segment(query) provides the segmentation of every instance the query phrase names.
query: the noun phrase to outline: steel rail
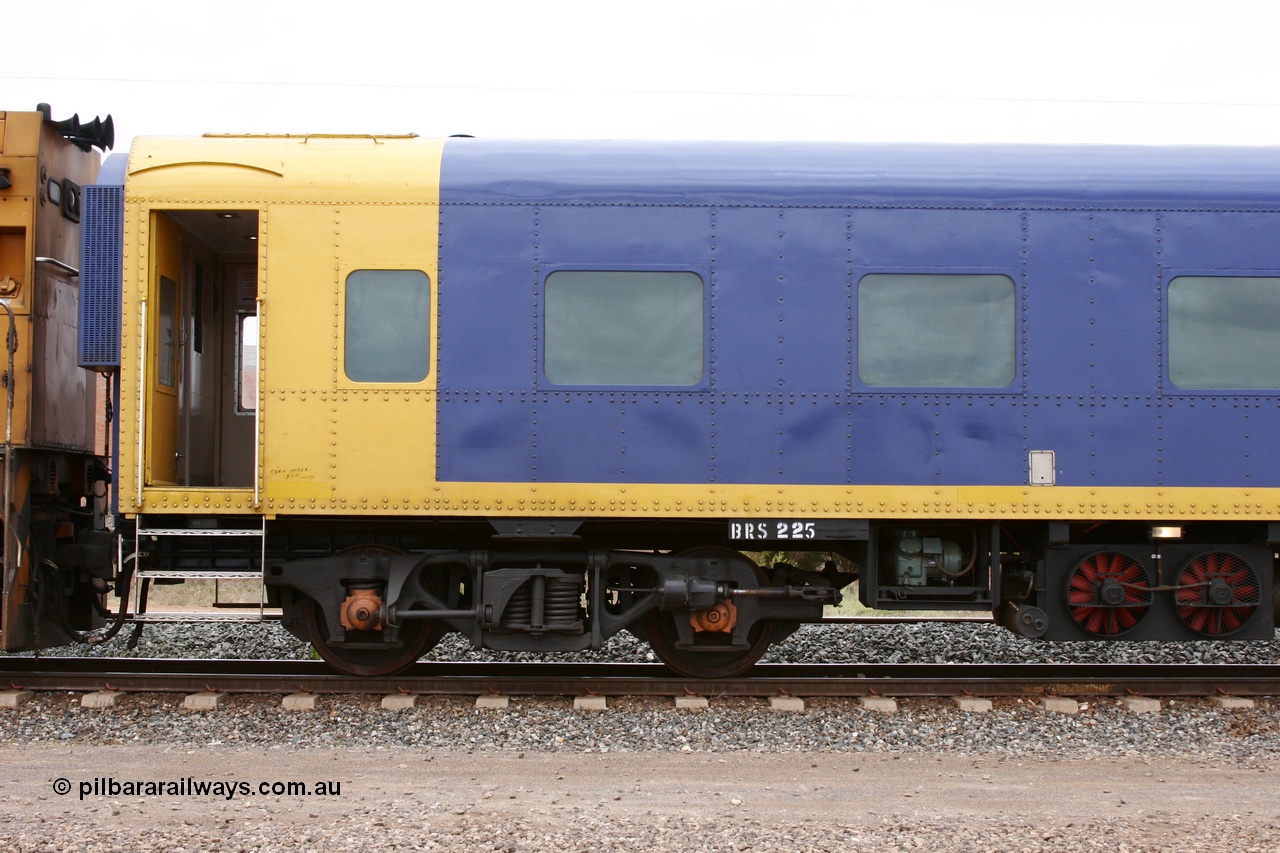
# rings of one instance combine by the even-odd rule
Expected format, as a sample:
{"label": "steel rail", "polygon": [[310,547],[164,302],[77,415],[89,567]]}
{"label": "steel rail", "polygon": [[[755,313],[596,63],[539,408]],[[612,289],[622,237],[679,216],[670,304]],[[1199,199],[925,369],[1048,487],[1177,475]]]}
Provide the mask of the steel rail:
{"label": "steel rail", "polygon": [[995,620],[989,615],[878,615],[848,616],[825,616],[820,620],[805,624],[832,625],[894,625],[927,623],[936,624],[994,624]]}
{"label": "steel rail", "polygon": [[109,689],[132,692],[327,693],[471,695],[500,694],[534,696],[658,696],[759,697],[763,696],[854,697],[864,696],[921,697],[973,696],[990,697],[1082,696],[1280,696],[1280,665],[976,664],[761,664],[747,678],[703,680],[673,676],[660,664],[579,663],[418,663],[403,675],[381,678],[339,676],[320,661],[266,661],[111,658],[4,658],[0,660],[0,689],[87,691]]}
{"label": "steel rail", "polygon": [[[929,623],[934,624],[995,624],[993,618],[987,615],[971,615],[961,616],[949,615],[935,616],[891,615],[865,616],[829,616],[804,624],[817,625],[863,625],[868,626],[883,625],[887,626]],[[248,617],[256,615],[252,608],[231,605],[168,608],[162,612],[165,619],[137,618],[157,615],[149,611],[143,614],[130,614],[126,616],[125,623],[144,622],[150,624],[161,622],[169,624],[200,623],[202,614],[221,613],[242,609]],[[281,621],[281,612],[268,610],[255,618],[264,623],[275,623]],[[236,572],[237,580],[255,580],[260,577],[257,573]],[[159,607],[163,605],[152,602],[149,606]],[[213,579],[209,573],[199,573]],[[198,580],[204,578],[187,578],[187,580]],[[470,615],[474,615],[474,611],[465,611]]]}

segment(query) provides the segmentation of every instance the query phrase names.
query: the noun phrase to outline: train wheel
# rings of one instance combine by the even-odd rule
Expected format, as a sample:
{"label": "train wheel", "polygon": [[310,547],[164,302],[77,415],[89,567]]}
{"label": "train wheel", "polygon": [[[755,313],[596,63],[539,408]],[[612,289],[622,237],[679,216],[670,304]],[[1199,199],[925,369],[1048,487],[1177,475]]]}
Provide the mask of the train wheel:
{"label": "train wheel", "polygon": [[[304,622],[308,636],[320,657],[336,670],[347,675],[373,677],[393,674],[409,667],[431,648],[439,636],[431,620],[415,620],[407,622],[399,628],[399,643],[376,647],[351,648],[329,645],[330,633],[323,610],[314,599],[308,598],[304,606]],[[346,632],[347,642],[380,643],[383,632],[350,630]]]}
{"label": "train wheel", "polygon": [[[770,621],[759,621],[749,631],[746,649],[731,647],[732,631],[694,630],[694,643],[697,649],[679,648],[677,620],[694,621],[694,625],[705,624],[709,619],[722,618],[723,610],[698,614],[687,611],[650,610],[644,621],[648,641],[656,656],[670,669],[683,676],[695,678],[729,678],[745,674],[774,642],[774,624]],[[720,548],[696,548],[680,553],[681,557],[719,557],[742,560],[748,559],[736,551]],[[768,583],[767,576],[752,562],[758,581],[763,585]]]}
{"label": "train wheel", "polygon": [[[698,650],[677,648],[678,636],[674,619],[689,619],[689,613],[680,611],[655,611],[648,615],[646,625],[649,642],[657,657],[668,667],[680,675],[695,678],[729,678],[744,674],[755,664],[773,642],[773,624],[767,621],[758,622],[749,633],[747,649],[725,648],[721,651],[715,650],[717,645],[724,646],[729,637],[723,633],[712,636],[710,632],[697,632],[694,636]],[[704,637],[710,641],[703,642]]]}

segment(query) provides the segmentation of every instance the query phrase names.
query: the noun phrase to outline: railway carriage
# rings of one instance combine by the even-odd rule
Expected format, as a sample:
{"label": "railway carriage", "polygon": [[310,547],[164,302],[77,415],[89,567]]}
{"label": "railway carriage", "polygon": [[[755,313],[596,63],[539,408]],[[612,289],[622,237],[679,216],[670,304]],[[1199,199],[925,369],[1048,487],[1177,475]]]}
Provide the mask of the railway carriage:
{"label": "railway carriage", "polygon": [[[1274,547],[1280,533],[1280,165],[1271,149],[482,141],[398,136],[216,136],[139,140],[87,189],[80,365],[110,376],[116,422],[108,522],[115,549],[67,552],[92,577],[134,590],[128,620],[170,618],[145,609],[149,584],[198,578],[263,582],[249,619],[276,604],[285,625],[342,672],[377,676],[404,668],[449,630],[491,649],[564,651],[599,647],[616,631],[634,631],[675,671],[704,678],[737,674],[851,587],[869,608],[987,610],[1026,637],[1178,640],[1273,637]],[[821,567],[755,563],[745,551],[830,554]],[[5,647],[34,644],[6,625]]]}

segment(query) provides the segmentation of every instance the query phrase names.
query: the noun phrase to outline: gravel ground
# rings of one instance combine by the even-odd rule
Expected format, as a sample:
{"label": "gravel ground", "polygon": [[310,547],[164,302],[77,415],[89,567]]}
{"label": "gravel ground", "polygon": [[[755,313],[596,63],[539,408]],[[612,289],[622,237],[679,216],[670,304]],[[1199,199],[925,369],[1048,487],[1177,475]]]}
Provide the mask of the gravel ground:
{"label": "gravel ground", "polygon": [[[471,697],[424,697],[412,712],[384,712],[375,696],[324,696],[316,713],[284,712],[275,696],[239,696],[217,713],[184,712],[173,696],[135,695],[110,712],[81,709],[75,694],[42,694],[16,711],[0,712],[0,760],[75,754],[75,767],[112,767],[91,756],[114,749],[177,773],[190,761],[237,768],[269,744],[266,766],[344,768],[372,755],[410,767],[431,759],[459,761],[457,773],[523,756],[564,765],[556,777],[530,776],[524,787],[545,797],[536,808],[492,811],[483,790],[447,797],[455,782],[405,781],[404,790],[370,790],[335,813],[307,801],[220,805],[227,822],[214,825],[181,801],[96,803],[49,798],[47,788],[59,765],[23,784],[0,782],[0,850],[367,849],[367,845],[405,849],[572,850],[648,847],[655,851],[796,849],[1153,851],[1280,850],[1280,812],[1267,779],[1280,771],[1280,699],[1263,699],[1254,710],[1225,712],[1203,700],[1166,700],[1158,714],[1129,714],[1113,699],[1090,700],[1078,715],[1047,714],[1032,700],[997,700],[990,714],[961,713],[944,700],[905,700],[892,716],[868,711],[849,699],[809,699],[804,713],[770,713],[764,700],[715,698],[706,712],[676,711],[667,699],[611,699],[607,712],[575,712],[569,699],[515,698],[508,712],[476,711]],[[1036,643],[989,624],[807,626],[769,654],[772,661],[1279,662],[1280,641],[1201,643]],[[882,781],[832,813],[735,811],[723,804],[728,795],[705,780],[684,782],[671,761],[770,762],[767,766],[810,760],[846,764],[733,797],[748,802],[811,795],[820,772],[850,780],[848,763],[886,768]],[[197,627],[150,626],[132,653],[120,638],[90,649],[97,655],[305,658],[309,649],[274,625]],[[902,785],[932,776],[892,771],[897,760],[1012,764],[1041,774],[1024,786],[1041,800],[978,801],[970,810],[948,816],[946,799],[932,806]],[[685,790],[690,798],[651,803],[649,809],[617,808],[610,797],[585,806],[601,783],[575,780],[596,761],[613,761],[619,776],[648,761],[670,796]],[[1109,811],[1088,803],[1152,785],[1153,768],[1189,793],[1145,808]],[[1230,781],[1238,796],[1226,803],[1200,803],[1204,775],[1224,770],[1261,776]],[[1085,807],[1059,805],[1058,767],[1082,767]],[[520,655],[475,652],[448,637],[431,656],[451,660],[521,659]],[[648,661],[646,645],[622,634],[595,658]],[[727,785],[753,772],[768,782],[770,770],[711,767],[710,776]],[[430,804],[404,798],[423,789],[436,791]],[[567,791],[565,800],[544,800],[558,785]],[[130,822],[146,826],[147,835],[127,835]],[[400,777],[381,769],[368,778]]]}
{"label": "gravel ground", "polygon": [[[397,717],[381,710],[378,697],[321,697],[322,714],[299,714],[280,710],[278,697],[235,697],[228,710],[207,716],[176,712],[173,696],[133,696],[108,715],[82,710],[75,694],[41,694],[26,710],[0,716],[0,743],[72,743],[252,746],[265,742],[310,748],[338,746],[365,749],[396,745],[421,749],[538,750],[573,752],[646,751],[893,752],[932,751],[1040,757],[1164,755],[1243,763],[1280,758],[1280,700],[1263,700],[1254,711],[1226,714],[1204,699],[1166,700],[1159,714],[1132,715],[1108,697],[1090,701],[1079,715],[1045,714],[1033,698],[997,700],[992,714],[963,714],[945,700],[902,700],[897,715],[870,713],[852,700],[811,698],[803,715],[768,713],[764,699],[714,699],[708,713],[677,713],[667,700],[613,699],[606,715],[575,713],[568,699],[517,697],[500,723],[473,708],[473,697],[421,697],[418,710]],[[1280,641],[1193,643],[1036,643],[988,623],[920,624],[806,626],[768,655],[766,661],[963,662],[975,661],[1280,663]],[[121,637],[90,649],[98,655],[233,658],[306,658],[309,649],[275,625],[207,626],[150,626],[135,651],[127,650]],[[558,656],[637,661],[652,659],[646,645],[623,633],[598,654]],[[474,651],[456,636],[445,639],[430,657],[451,660],[521,659],[523,655]]]}
{"label": "gravel ground", "polygon": [[177,748],[222,747],[251,748],[265,743],[292,748],[408,749],[609,754],[618,752],[941,753],[1046,759],[1161,756],[1202,763],[1227,762],[1246,768],[1280,760],[1280,700],[1263,699],[1254,710],[1224,713],[1203,699],[1168,700],[1159,714],[1132,714],[1106,697],[1090,703],[1077,715],[1045,713],[1033,699],[999,699],[989,714],[960,713],[947,700],[915,699],[901,701],[895,715],[866,711],[855,700],[811,698],[803,713],[772,713],[764,699],[719,697],[705,712],[675,711],[669,699],[613,698],[603,714],[574,711],[570,698],[515,698],[507,712],[476,711],[472,697],[421,697],[413,712],[385,712],[374,696],[322,696],[316,713],[282,711],[278,696],[238,696],[216,713],[186,713],[175,696],[129,695],[111,712],[80,709],[78,695],[47,693],[15,712],[0,713],[0,744],[162,745]]}
{"label": "gravel ground", "polygon": [[[1125,642],[1052,642],[1028,640],[992,623],[923,623],[806,625],[785,641],[769,649],[762,662],[842,663],[944,663],[948,662],[1041,663],[1280,663],[1280,631],[1272,641]],[[105,643],[87,646],[69,646],[40,652],[46,656],[74,655],[112,657],[202,657],[220,659],[308,659],[311,647],[273,623],[240,625],[223,623],[212,625],[148,625],[135,649],[127,649],[127,630]],[[473,649],[457,634],[448,635],[423,660],[455,661],[526,660],[609,660],[621,662],[650,662],[655,660],[647,644],[624,631],[610,639],[600,652],[545,654],[507,653]]]}
{"label": "gravel ground", "polygon": [[[1193,766],[1151,758],[1029,761],[920,753],[881,755],[641,752],[608,754],[474,753],[409,750],[187,750],[147,747],[0,747],[0,759],[9,769],[0,788],[0,848],[20,851],[283,850],[363,851],[368,850],[586,851],[647,849],[664,853],[706,850],[1068,851],[1074,853],[1101,851],[1274,851],[1280,844],[1280,809],[1273,798],[1278,768],[1244,769],[1229,765]],[[189,778],[247,784],[236,797],[92,793],[108,774],[113,781]],[[342,780],[336,796],[255,794],[261,780]]]}
{"label": "gravel ground", "polygon": [[[43,694],[19,713],[0,715],[0,743],[62,743],[254,746],[265,742],[310,748],[338,746],[365,749],[395,745],[421,749],[536,750],[575,752],[643,751],[894,752],[929,751],[1040,757],[1164,755],[1247,764],[1280,758],[1280,700],[1265,700],[1252,712],[1224,713],[1205,700],[1167,700],[1159,714],[1130,714],[1113,699],[1092,700],[1079,715],[1045,714],[1033,699],[997,701],[993,714],[963,714],[944,700],[903,700],[899,714],[883,715],[865,711],[853,700],[809,699],[804,715],[766,713],[767,704],[761,699],[716,699],[705,714],[677,713],[666,700],[614,699],[605,715],[576,713],[568,699],[516,698],[501,723],[474,709],[472,697],[423,697],[417,711],[395,717],[382,710],[377,697],[322,697],[322,714],[298,714],[280,710],[278,697],[236,697],[227,711],[195,716],[174,710],[174,697],[133,695],[109,715],[82,710],[75,695]],[[988,623],[807,626],[770,652],[767,661],[945,662],[964,661],[1277,663],[1280,659],[1280,641],[1193,643],[1036,643]],[[135,651],[126,650],[122,637],[90,649],[94,654],[218,658],[306,658],[309,648],[273,624],[246,626],[150,626]],[[623,633],[592,657],[634,661],[652,659],[646,645]],[[456,637],[447,638],[431,655],[438,659],[520,659],[521,655],[473,651]]]}

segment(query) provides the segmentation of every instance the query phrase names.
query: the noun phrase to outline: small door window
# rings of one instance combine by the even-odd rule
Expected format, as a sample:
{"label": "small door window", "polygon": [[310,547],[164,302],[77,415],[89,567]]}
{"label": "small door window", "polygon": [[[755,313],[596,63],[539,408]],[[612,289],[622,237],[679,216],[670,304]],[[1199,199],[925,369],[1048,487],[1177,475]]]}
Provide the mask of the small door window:
{"label": "small door window", "polygon": [[177,383],[178,326],[177,315],[177,287],[176,282],[162,275],[160,281],[159,304],[157,360],[157,379],[160,385],[167,388],[175,388]]}
{"label": "small door window", "polygon": [[259,319],[256,314],[240,314],[238,322],[237,370],[238,400],[238,412],[243,413],[256,412],[258,380],[258,369]]}

